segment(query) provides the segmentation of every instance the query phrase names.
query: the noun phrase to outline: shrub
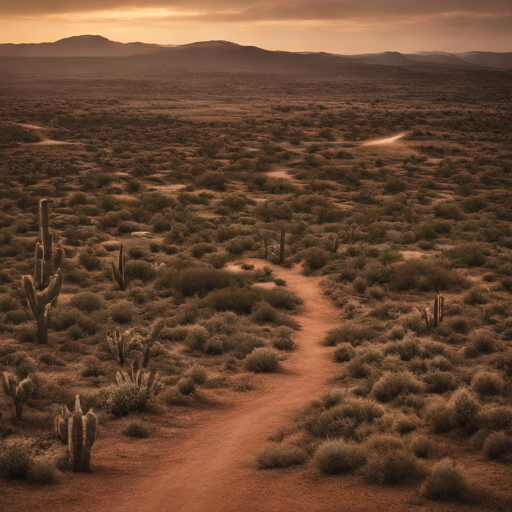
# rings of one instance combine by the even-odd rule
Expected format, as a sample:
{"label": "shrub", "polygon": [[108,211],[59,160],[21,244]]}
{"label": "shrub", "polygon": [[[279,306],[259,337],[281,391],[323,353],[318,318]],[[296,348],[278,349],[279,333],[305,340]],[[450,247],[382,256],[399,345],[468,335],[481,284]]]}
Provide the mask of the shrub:
{"label": "shrub", "polygon": [[261,347],[256,349],[250,354],[245,358],[245,366],[248,370],[256,372],[272,372],[276,370],[278,365],[278,358],[276,353],[271,349]]}
{"label": "shrub", "polygon": [[468,340],[469,346],[474,352],[479,353],[491,353],[496,350],[495,343],[495,338],[494,334],[490,331],[486,329],[477,329],[470,334]]}
{"label": "shrub", "polygon": [[293,340],[288,336],[279,336],[275,339],[274,339],[272,343],[275,349],[286,351],[291,351],[295,348],[295,344]]}
{"label": "shrub", "polygon": [[101,363],[99,359],[95,356],[89,356],[84,359],[84,368],[82,372],[82,377],[97,377],[105,373],[102,367],[101,368]]}
{"label": "shrub", "polygon": [[424,385],[419,381],[408,371],[404,371],[400,372],[387,372],[373,385],[372,394],[375,398],[381,402],[389,402],[401,394],[410,393],[418,394],[424,392]]}
{"label": "shrub", "polygon": [[477,393],[481,396],[490,396],[497,395],[502,393],[504,388],[504,383],[500,376],[495,373],[491,372],[479,371],[473,378],[471,384],[471,388]]}
{"label": "shrub", "polygon": [[415,455],[420,458],[426,458],[431,455],[434,449],[434,444],[428,437],[424,436],[417,436],[411,441],[410,448]]}
{"label": "shrub", "polygon": [[223,340],[221,336],[215,336],[208,339],[204,345],[202,349],[204,353],[212,355],[221,355],[224,351]]}
{"label": "shrub", "polygon": [[305,251],[304,258],[306,263],[311,270],[316,270],[321,268],[325,266],[329,260],[329,252],[317,247],[313,247]]}
{"label": "shrub", "polygon": [[15,298],[10,295],[5,294],[1,294],[3,295],[0,295],[0,312],[7,312],[18,308],[18,303]]}
{"label": "shrub", "polygon": [[343,362],[350,361],[354,355],[354,350],[350,343],[342,343],[338,345],[334,354],[335,359],[339,362]]}
{"label": "shrub", "polygon": [[441,433],[451,431],[455,426],[454,411],[452,406],[443,401],[433,402],[428,408],[425,415],[425,419],[431,430],[435,433]]}
{"label": "shrub", "polygon": [[365,460],[364,454],[361,448],[357,445],[353,443],[348,443],[344,441],[326,441],[319,446],[315,454],[315,465],[323,474],[333,474],[347,472],[355,470],[363,464]]}
{"label": "shrub", "polygon": [[353,346],[358,346],[364,341],[370,341],[374,336],[374,332],[367,326],[354,322],[350,321],[333,328],[328,331],[324,341],[327,346],[335,346],[341,343],[346,342],[350,343]]}
{"label": "shrub", "polygon": [[89,252],[82,252],[79,256],[79,263],[89,271],[93,271],[101,269],[101,259],[93,254]]}
{"label": "shrub", "polygon": [[472,305],[481,305],[486,303],[487,301],[484,291],[480,288],[474,287],[464,296],[463,301],[465,304]]}
{"label": "shrub", "polygon": [[481,196],[474,196],[466,198],[462,201],[461,205],[463,209],[466,213],[475,213],[481,210],[487,206],[487,202],[485,198]]}
{"label": "shrub", "polygon": [[507,429],[512,423],[512,408],[505,406],[499,406],[487,405],[481,412],[479,420],[482,425],[492,430],[500,430]]}
{"label": "shrub", "polygon": [[489,459],[498,459],[508,454],[512,449],[512,440],[503,432],[497,432],[489,435],[485,441],[483,447],[483,451],[485,456]]}
{"label": "shrub", "polygon": [[127,415],[131,412],[142,412],[147,405],[148,397],[147,393],[138,386],[131,383],[125,383],[115,386],[109,391],[106,403],[106,409],[113,414],[118,417]]}
{"label": "shrub", "polygon": [[260,323],[272,323],[278,321],[278,312],[268,303],[263,301],[255,305],[253,309],[252,316],[253,320]]}
{"label": "shrub", "polygon": [[44,485],[48,485],[57,483],[59,479],[59,475],[57,469],[52,461],[47,458],[40,457],[34,460],[28,472],[28,478],[31,483],[35,484]]}
{"label": "shrub", "polygon": [[207,381],[208,377],[208,371],[204,366],[196,364],[191,369],[189,373],[190,378],[194,381],[195,384],[200,385],[204,384]]}
{"label": "shrub", "polygon": [[266,448],[258,455],[257,460],[258,468],[263,469],[282,468],[294,465],[300,465],[305,463],[307,459],[307,453],[302,449],[291,444],[278,444]]}
{"label": "shrub", "polygon": [[457,386],[454,376],[450,373],[437,370],[429,370],[429,372],[423,376],[422,380],[426,383],[429,391],[433,393],[443,393],[447,391],[454,390]]}
{"label": "shrub", "polygon": [[196,350],[201,350],[206,342],[209,338],[209,334],[206,328],[202,326],[193,326],[188,332],[186,338],[186,342],[189,347]]}
{"label": "shrub", "polygon": [[103,301],[95,293],[89,292],[85,292],[74,296],[70,299],[70,305],[84,312],[90,313],[91,312],[101,310],[104,306]]}
{"label": "shrub", "polygon": [[359,277],[354,280],[353,285],[354,289],[357,293],[362,294],[366,291],[368,284],[366,280],[363,278]]}
{"label": "shrub", "polygon": [[490,429],[484,428],[483,428],[479,430],[472,436],[471,441],[471,443],[474,448],[478,450],[482,449],[485,442],[491,433]]}
{"label": "shrub", "polygon": [[385,295],[383,289],[377,286],[375,287],[371,287],[368,291],[369,296],[374,299],[379,301],[384,299]]}
{"label": "shrub", "polygon": [[32,464],[32,457],[30,445],[27,441],[20,439],[7,439],[0,448],[0,473],[4,478],[11,479],[26,479]]}
{"label": "shrub", "polygon": [[136,438],[147,438],[150,436],[151,430],[147,423],[140,421],[134,421],[127,425],[127,427],[123,430],[123,434],[129,437]]}
{"label": "shrub", "polygon": [[177,385],[177,388],[181,394],[187,396],[191,394],[195,389],[195,381],[190,377],[185,377],[181,379],[180,379]]}
{"label": "shrub", "polygon": [[366,480],[380,484],[399,483],[411,480],[417,478],[419,474],[419,470],[416,459],[412,453],[405,449],[398,449],[381,452],[379,451],[373,452],[368,455],[366,464],[363,469],[363,473]]}
{"label": "shrub", "polygon": [[471,431],[476,429],[477,420],[481,407],[477,398],[466,388],[460,388],[452,395],[451,402],[454,412],[455,423],[460,427],[468,431]]}
{"label": "shrub", "polygon": [[178,292],[185,296],[191,296],[196,295],[203,296],[212,291],[236,286],[242,283],[245,278],[244,276],[239,276],[231,272],[208,267],[192,267],[181,270],[179,273],[174,269],[170,269],[163,274],[159,281],[159,285],[164,288],[168,288],[172,287]]}
{"label": "shrub", "polygon": [[126,265],[126,277],[133,279],[138,279],[145,282],[150,281],[156,277],[156,270],[148,263],[144,261],[139,261],[129,261]]}
{"label": "shrub", "polygon": [[112,306],[110,310],[110,314],[113,320],[118,323],[123,324],[129,323],[132,319],[134,314],[132,306],[128,303],[123,302],[119,304]]}
{"label": "shrub", "polygon": [[420,489],[420,493],[423,497],[434,500],[461,500],[468,492],[468,484],[462,468],[449,458],[445,458],[439,462],[433,467]]}

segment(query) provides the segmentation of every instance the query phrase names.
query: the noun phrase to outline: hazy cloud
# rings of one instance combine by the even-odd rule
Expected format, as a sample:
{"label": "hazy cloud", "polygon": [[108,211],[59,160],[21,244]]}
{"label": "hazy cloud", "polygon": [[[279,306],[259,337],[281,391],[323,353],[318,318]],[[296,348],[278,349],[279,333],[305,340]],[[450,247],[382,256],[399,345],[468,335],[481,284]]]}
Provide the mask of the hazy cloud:
{"label": "hazy cloud", "polygon": [[172,10],[178,13],[196,13],[203,17],[224,22],[274,20],[323,20],[377,17],[425,16],[448,13],[482,14],[511,16],[511,0],[419,0],[281,0],[273,1],[241,0],[73,0],[0,0],[0,15],[12,17],[26,17],[111,10],[140,9],[155,8]]}

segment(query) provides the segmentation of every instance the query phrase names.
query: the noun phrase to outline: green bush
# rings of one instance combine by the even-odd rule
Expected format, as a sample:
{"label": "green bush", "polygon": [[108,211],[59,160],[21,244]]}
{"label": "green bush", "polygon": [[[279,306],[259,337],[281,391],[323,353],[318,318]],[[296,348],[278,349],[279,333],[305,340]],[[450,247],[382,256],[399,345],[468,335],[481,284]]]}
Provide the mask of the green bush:
{"label": "green bush", "polygon": [[431,430],[435,433],[439,433],[448,432],[454,429],[455,425],[455,416],[453,407],[449,404],[443,401],[439,401],[430,405],[426,410],[425,419]]}
{"label": "green bush", "polygon": [[363,278],[359,277],[354,280],[353,285],[355,292],[359,294],[364,294],[367,288],[368,284],[366,280]]}
{"label": "green bush", "polygon": [[410,448],[415,455],[420,458],[426,458],[431,455],[434,450],[434,444],[428,437],[424,436],[417,436],[412,440],[410,444]]}
{"label": "green bush", "polygon": [[334,354],[335,359],[339,362],[346,362],[351,360],[354,355],[354,349],[350,343],[342,343],[338,345]]}
{"label": "green bush", "polygon": [[129,257],[133,259],[138,260],[146,257],[147,253],[145,249],[141,247],[135,246],[130,248],[129,248],[127,252]]}
{"label": "green bush", "polygon": [[467,495],[469,488],[467,481],[462,468],[449,458],[445,458],[439,462],[433,467],[420,489],[420,493],[423,497],[434,500],[461,500]]}
{"label": "green bush", "polygon": [[347,342],[353,346],[357,346],[361,344],[365,341],[370,341],[375,335],[373,331],[369,327],[354,321],[348,321],[339,326],[333,328],[329,330],[323,342],[328,346],[335,346],[341,343]]}
{"label": "green bush", "polygon": [[400,372],[387,372],[372,386],[372,394],[379,402],[388,402],[403,394],[407,394],[411,393],[416,394],[421,394],[424,390],[424,385],[419,381],[408,371],[402,371]]}
{"label": "green bush", "polygon": [[253,307],[252,317],[255,322],[264,323],[273,323],[277,321],[279,317],[278,312],[268,303],[263,301],[263,302],[258,303]]}
{"label": "green bush", "polygon": [[329,260],[330,256],[326,251],[317,247],[313,247],[304,252],[304,257],[305,261],[309,268],[313,270],[317,270],[325,266]]}
{"label": "green bush", "polygon": [[70,300],[70,305],[84,312],[90,313],[94,311],[98,311],[104,307],[104,304],[100,297],[98,297],[95,293],[91,292],[86,292],[73,296]]}
{"label": "green bush", "polygon": [[185,377],[181,379],[180,379],[177,385],[177,388],[181,394],[187,396],[191,394],[195,389],[195,381],[190,377]]}
{"label": "green bush", "polygon": [[277,444],[266,448],[257,456],[257,464],[260,469],[268,469],[289,467],[293,465],[300,465],[305,463],[307,459],[307,453],[302,449],[296,446],[289,444]]}
{"label": "green bush", "polygon": [[477,429],[477,421],[481,408],[481,406],[476,396],[466,388],[460,388],[452,394],[451,402],[454,412],[454,418],[457,426],[468,431],[473,431]]}
{"label": "green bush", "polygon": [[186,342],[189,347],[196,350],[201,350],[209,338],[210,337],[209,333],[205,327],[201,326],[193,326],[188,332],[186,336]]}
{"label": "green bush", "polygon": [[315,465],[323,474],[334,474],[353,471],[362,465],[365,461],[365,457],[362,449],[357,445],[353,443],[349,443],[341,441],[326,441],[319,446],[315,454]]}
{"label": "green bush", "polygon": [[197,364],[196,363],[191,369],[189,373],[190,378],[194,381],[195,384],[200,385],[204,384],[207,381],[208,377],[208,371],[204,366]]}
{"label": "green bush", "polygon": [[271,349],[261,347],[254,350],[246,357],[244,361],[246,369],[256,372],[272,372],[276,370],[278,366],[278,358],[276,352]]}

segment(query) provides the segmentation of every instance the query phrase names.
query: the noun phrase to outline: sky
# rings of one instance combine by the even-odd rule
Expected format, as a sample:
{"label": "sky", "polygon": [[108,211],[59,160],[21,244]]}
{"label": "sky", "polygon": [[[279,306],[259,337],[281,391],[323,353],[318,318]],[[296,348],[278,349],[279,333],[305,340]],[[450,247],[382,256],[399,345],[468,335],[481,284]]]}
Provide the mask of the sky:
{"label": "sky", "polygon": [[127,42],[139,41],[162,44],[183,44],[208,40],[226,40],[245,45],[252,45],[271,50],[304,51],[322,51],[346,54],[354,54],[387,51],[413,52],[418,51],[464,52],[477,50],[503,52],[512,51],[512,0],[253,0],[0,0],[0,43],[27,43],[50,42],[75,35],[97,34],[116,41]]}

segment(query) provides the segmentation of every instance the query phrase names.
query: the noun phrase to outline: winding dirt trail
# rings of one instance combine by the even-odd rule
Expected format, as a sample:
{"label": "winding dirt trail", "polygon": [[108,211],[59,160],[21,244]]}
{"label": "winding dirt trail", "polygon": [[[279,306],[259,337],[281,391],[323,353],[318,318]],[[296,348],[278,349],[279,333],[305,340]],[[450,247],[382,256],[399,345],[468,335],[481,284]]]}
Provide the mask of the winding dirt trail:
{"label": "winding dirt trail", "polygon": [[406,135],[407,135],[407,131],[403,133],[393,136],[375,140],[362,143],[361,146],[367,146],[386,145],[391,144],[402,138]]}
{"label": "winding dirt trail", "polygon": [[[321,345],[321,341],[326,331],[337,323],[339,313],[323,295],[317,278],[303,276],[298,266],[290,270],[275,268],[276,275],[286,280],[289,289],[296,292],[304,301],[303,311],[299,318],[302,328],[296,338],[297,348],[282,365],[282,372],[262,377],[256,390],[245,394],[238,402],[220,410],[211,411],[203,423],[181,444],[159,463],[159,469],[128,488],[110,488],[113,492],[101,500],[100,509],[114,512],[130,510],[157,512],[161,511],[190,512],[194,511],[289,510],[297,508],[299,497],[295,489],[290,493],[282,488],[280,479],[270,472],[256,470],[255,456],[264,447],[269,436],[290,422],[295,414],[313,398],[329,387],[329,381],[338,373],[330,350]],[[251,260],[255,266],[264,266],[261,260]],[[135,499],[137,508],[131,508]]]}

